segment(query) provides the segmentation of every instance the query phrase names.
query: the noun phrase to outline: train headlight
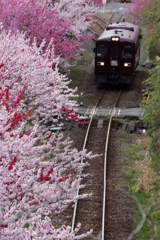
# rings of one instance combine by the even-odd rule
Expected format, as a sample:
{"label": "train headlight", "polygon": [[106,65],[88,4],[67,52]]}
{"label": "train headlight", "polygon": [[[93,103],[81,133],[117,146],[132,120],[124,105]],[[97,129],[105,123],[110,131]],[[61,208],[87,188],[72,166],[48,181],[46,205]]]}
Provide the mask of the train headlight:
{"label": "train headlight", "polygon": [[105,63],[103,62],[97,62],[97,66],[104,66]]}
{"label": "train headlight", "polygon": [[124,67],[131,67],[132,64],[130,63],[124,63]]}
{"label": "train headlight", "polygon": [[118,61],[116,60],[111,60],[110,64],[111,62],[111,66],[118,66]]}
{"label": "train headlight", "polygon": [[112,37],[111,40],[114,41],[119,41],[119,37]]}

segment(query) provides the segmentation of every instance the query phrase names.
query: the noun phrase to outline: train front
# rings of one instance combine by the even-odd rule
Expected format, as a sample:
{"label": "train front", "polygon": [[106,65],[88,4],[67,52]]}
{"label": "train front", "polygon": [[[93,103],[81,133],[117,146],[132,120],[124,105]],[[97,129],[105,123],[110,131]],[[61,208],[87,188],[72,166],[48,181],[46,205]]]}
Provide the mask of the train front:
{"label": "train front", "polygon": [[140,48],[137,39],[138,39],[136,31],[132,31],[125,29],[108,29],[110,30],[105,30],[102,34],[98,39],[96,43],[95,54],[95,75],[97,83],[105,83],[116,84],[120,83],[125,84],[131,84],[134,74],[136,67],[137,67],[140,55]]}

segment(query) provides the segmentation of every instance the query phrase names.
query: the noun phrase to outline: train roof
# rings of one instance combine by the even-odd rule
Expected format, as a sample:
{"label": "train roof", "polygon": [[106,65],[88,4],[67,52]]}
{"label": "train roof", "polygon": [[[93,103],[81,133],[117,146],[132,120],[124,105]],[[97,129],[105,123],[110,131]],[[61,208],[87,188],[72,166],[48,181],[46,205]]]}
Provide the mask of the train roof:
{"label": "train roof", "polygon": [[132,42],[136,42],[139,36],[141,31],[139,26],[136,25],[131,23],[124,22],[121,22],[117,23],[109,24],[107,27],[103,32],[98,39],[99,42],[99,40],[106,41],[110,41],[111,39],[111,37],[116,37],[118,36],[120,40],[120,42],[123,42],[127,40],[127,41]]}
{"label": "train roof", "polygon": [[109,24],[106,28],[106,30],[117,29],[124,29],[132,31],[136,31],[136,30],[140,29],[139,26],[136,25],[132,23],[124,22],[116,22],[118,23],[113,23]]}

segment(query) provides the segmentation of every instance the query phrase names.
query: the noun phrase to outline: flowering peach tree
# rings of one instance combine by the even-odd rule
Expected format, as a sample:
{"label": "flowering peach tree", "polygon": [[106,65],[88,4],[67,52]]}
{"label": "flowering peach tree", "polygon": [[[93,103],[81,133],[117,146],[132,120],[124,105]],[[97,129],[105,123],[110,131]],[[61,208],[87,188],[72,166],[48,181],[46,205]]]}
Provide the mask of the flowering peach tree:
{"label": "flowering peach tree", "polygon": [[78,56],[79,50],[83,43],[88,40],[88,36],[86,32],[88,27],[92,23],[92,18],[95,12],[95,8],[91,0],[71,1],[65,1],[63,0],[51,2],[50,4],[45,1],[27,0],[0,0],[0,22],[2,22],[5,29],[15,34],[18,30],[21,32],[25,32],[27,38],[29,37],[32,44],[36,36],[37,40],[37,44],[39,46],[45,38],[44,50],[49,44],[52,39],[53,41],[55,54],[62,57],[66,59],[75,58]]}
{"label": "flowering peach tree", "polygon": [[24,34],[20,33],[15,35],[11,35],[11,33],[6,33],[3,29],[0,35],[0,68],[1,86],[8,86],[13,93],[15,94],[20,91],[25,87],[26,89],[25,91],[26,95],[24,105],[29,108],[31,104],[33,109],[34,107],[35,118],[39,117],[40,118],[47,119],[52,116],[54,116],[61,113],[62,107],[71,108],[76,104],[74,99],[76,91],[76,89],[70,89],[68,85],[70,81],[65,75],[60,74],[56,65],[53,70],[53,62],[58,63],[59,59],[55,58],[53,48],[49,46],[43,54],[43,41],[38,48],[35,41],[30,47],[29,40],[25,39]]}
{"label": "flowering peach tree", "polygon": [[70,226],[64,226],[57,228],[52,224],[56,214],[63,212],[69,204],[76,202],[79,198],[86,197],[85,195],[77,197],[77,190],[83,187],[80,180],[83,177],[82,170],[88,164],[81,161],[82,158],[90,159],[94,157],[91,153],[72,149],[70,139],[65,139],[62,133],[51,133],[43,123],[49,118],[56,121],[55,116],[59,116],[66,109],[70,109],[74,107],[75,90],[70,89],[68,86],[69,81],[66,76],[60,74],[56,66],[52,69],[52,61],[58,62],[58,58],[55,58],[53,48],[47,48],[45,54],[43,51],[43,41],[38,48],[36,42],[30,43],[21,32],[13,35],[9,32],[6,33],[1,26],[0,41],[0,147],[0,233],[1,239],[42,239],[46,240],[53,239],[80,239],[90,233],[88,233],[76,237],[76,233],[80,227],[79,223],[73,232]]}

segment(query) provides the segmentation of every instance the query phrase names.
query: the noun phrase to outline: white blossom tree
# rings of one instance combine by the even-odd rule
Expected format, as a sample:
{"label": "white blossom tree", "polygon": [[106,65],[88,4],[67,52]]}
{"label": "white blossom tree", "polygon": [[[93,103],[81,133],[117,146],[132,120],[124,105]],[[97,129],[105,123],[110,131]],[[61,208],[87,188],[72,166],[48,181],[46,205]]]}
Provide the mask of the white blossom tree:
{"label": "white blossom tree", "polygon": [[[57,67],[52,68],[52,61],[58,62],[57,58],[55,59],[53,50],[48,47],[44,55],[43,50],[43,42],[38,48],[35,41],[31,46],[22,33],[18,33],[15,35],[7,34],[2,28],[0,36],[0,147],[0,196],[1,200],[0,205],[0,235],[2,240],[41,239],[47,240],[52,239],[81,239],[90,233],[85,233],[80,236],[76,236],[79,226],[72,232],[70,226],[63,226],[57,230],[52,221],[55,213],[60,213],[65,210],[68,205],[77,201],[78,197],[76,195],[78,189],[82,188],[81,179],[83,177],[82,170],[88,164],[80,162],[82,158],[93,158],[92,154],[85,151],[78,152],[76,149],[71,149],[71,140],[65,139],[62,134],[52,133],[43,125],[39,123],[39,119],[47,119],[53,116],[59,116],[62,111],[67,112],[66,109],[71,109],[74,105],[75,90],[71,90],[68,86],[68,79],[59,73]],[[78,198],[86,197],[85,195]]]}
{"label": "white blossom tree", "polygon": [[25,39],[25,35],[23,34],[11,35],[11,32],[7,33],[3,30],[0,35],[0,66],[1,86],[9,86],[14,94],[21,91],[24,86],[26,87],[26,95],[25,101],[29,107],[31,103],[37,118],[39,112],[40,119],[42,116],[44,120],[45,119],[55,115],[60,114],[62,107],[71,108],[76,105],[74,100],[76,89],[70,89],[68,85],[70,81],[66,76],[59,73],[57,66],[55,66],[53,71],[53,62],[58,64],[58,58],[55,58],[54,54],[53,47],[48,46],[45,53],[43,53],[43,42],[38,48],[36,45],[36,40],[30,47],[29,40]]}
{"label": "white blossom tree", "polygon": [[94,4],[94,1],[90,0],[80,0],[82,1],[76,0],[61,0],[55,1],[49,0],[51,6],[51,1],[52,3],[52,7],[58,15],[65,17],[65,19],[72,21],[71,29],[72,31],[73,36],[80,40],[80,41],[86,37],[86,40],[88,40],[87,36],[86,32],[87,33],[88,28],[91,24],[93,20],[93,17],[97,9]]}

